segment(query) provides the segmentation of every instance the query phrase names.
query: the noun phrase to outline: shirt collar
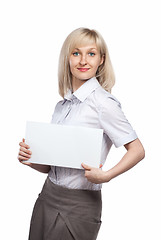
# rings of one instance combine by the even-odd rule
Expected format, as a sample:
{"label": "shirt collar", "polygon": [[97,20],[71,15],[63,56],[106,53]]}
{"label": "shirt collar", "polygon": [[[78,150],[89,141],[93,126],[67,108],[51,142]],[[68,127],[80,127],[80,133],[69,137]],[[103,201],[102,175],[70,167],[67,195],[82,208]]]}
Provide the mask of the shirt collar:
{"label": "shirt collar", "polygon": [[71,100],[76,97],[78,99],[82,102],[97,88],[100,86],[100,85],[97,79],[95,78],[97,77],[94,77],[88,80],[80,87],[79,87],[73,94],[71,90],[68,90],[67,94],[64,97],[65,100]]}

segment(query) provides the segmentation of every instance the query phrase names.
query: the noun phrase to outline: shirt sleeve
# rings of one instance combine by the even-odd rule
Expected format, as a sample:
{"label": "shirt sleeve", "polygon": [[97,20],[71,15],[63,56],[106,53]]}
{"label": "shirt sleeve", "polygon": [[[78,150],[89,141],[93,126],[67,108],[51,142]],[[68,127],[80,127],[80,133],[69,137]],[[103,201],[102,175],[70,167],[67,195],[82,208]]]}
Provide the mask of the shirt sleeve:
{"label": "shirt sleeve", "polygon": [[121,108],[121,104],[120,103],[116,98],[111,96],[112,97],[107,97],[104,103],[104,104],[101,105],[101,107],[99,115],[100,124],[104,131],[111,140],[115,147],[119,147],[128,143],[136,139],[137,138],[137,134],[136,133],[133,129],[131,125],[126,118]]}
{"label": "shirt sleeve", "polygon": [[54,109],[54,111],[52,115],[51,123],[52,123],[56,124],[58,121],[59,120],[62,109],[62,105],[63,101],[64,100],[59,101],[56,105]]}

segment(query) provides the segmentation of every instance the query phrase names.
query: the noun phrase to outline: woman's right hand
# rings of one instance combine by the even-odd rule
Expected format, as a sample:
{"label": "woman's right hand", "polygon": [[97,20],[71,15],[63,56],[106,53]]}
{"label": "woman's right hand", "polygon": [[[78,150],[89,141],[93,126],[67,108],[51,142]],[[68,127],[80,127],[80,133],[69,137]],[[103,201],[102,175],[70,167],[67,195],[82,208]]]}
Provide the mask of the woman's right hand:
{"label": "woman's right hand", "polygon": [[25,139],[23,138],[22,142],[19,143],[20,147],[18,155],[18,159],[21,163],[25,165],[32,166],[32,164],[26,161],[29,160],[31,158],[32,152],[28,149],[30,149],[29,144],[28,146],[25,142]]}

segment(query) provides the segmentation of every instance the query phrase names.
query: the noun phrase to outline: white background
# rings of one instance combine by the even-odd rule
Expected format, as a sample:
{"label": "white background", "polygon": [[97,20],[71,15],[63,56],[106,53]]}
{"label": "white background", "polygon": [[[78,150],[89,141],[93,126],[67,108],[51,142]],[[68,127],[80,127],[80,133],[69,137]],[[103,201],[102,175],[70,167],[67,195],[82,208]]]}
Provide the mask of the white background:
{"label": "white background", "polygon": [[[98,240],[108,239],[112,240],[125,239],[123,240],[161,239],[160,225],[161,207],[161,199],[160,188],[161,182],[160,145],[161,123],[160,104],[160,87],[161,73],[160,69],[161,55],[161,37],[160,33],[161,9],[159,0],[138,0],[132,1],[128,0],[80,1],[70,0],[66,1],[16,0],[12,1],[6,0],[1,0],[0,5],[0,118],[0,147],[1,151],[0,196],[1,237],[5,240],[11,239],[22,240],[27,239],[30,219],[34,203],[41,189],[46,176],[20,164],[17,159],[18,149],[18,144],[24,136],[26,120],[45,122],[50,122],[55,105],[61,98],[58,93],[57,74],[58,57],[63,41],[72,30],[79,27],[87,27],[97,29],[103,36],[107,43],[116,76],[116,83],[112,93],[120,100],[124,112],[136,131],[146,150],[146,158],[134,168],[103,186],[103,206],[102,225],[99,233]],[[113,147],[108,157],[104,170],[108,169],[120,160],[125,151],[123,147],[118,149]]]}

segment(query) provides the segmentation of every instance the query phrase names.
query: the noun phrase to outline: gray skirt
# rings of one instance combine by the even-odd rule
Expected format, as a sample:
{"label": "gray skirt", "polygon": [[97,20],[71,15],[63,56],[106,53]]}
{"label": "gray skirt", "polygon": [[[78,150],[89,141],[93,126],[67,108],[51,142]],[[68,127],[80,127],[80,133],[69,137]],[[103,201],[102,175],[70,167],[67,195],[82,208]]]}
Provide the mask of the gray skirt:
{"label": "gray skirt", "polygon": [[101,191],[82,190],[76,189],[68,189],[61,186],[55,184],[47,177],[41,193],[39,195],[34,207],[30,225],[29,240],[96,240],[98,233],[101,223],[102,201],[101,196]]}

